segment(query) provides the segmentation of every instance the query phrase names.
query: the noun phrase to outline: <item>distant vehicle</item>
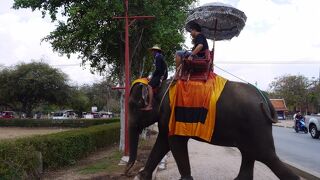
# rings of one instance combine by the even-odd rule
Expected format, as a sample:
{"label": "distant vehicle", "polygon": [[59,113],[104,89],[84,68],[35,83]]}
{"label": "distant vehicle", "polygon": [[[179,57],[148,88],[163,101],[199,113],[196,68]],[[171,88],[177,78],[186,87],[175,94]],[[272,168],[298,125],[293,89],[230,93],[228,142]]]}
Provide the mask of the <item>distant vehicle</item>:
{"label": "distant vehicle", "polygon": [[54,112],[52,118],[53,119],[67,119],[63,112]]}
{"label": "distant vehicle", "polygon": [[301,131],[305,132],[303,133],[308,133],[308,130],[305,124],[305,118],[300,118],[302,119],[295,119],[295,124],[294,128],[297,134],[298,133]]}
{"label": "distant vehicle", "polygon": [[100,112],[99,113],[101,118],[113,118],[114,116],[112,112],[106,112],[102,111]]}
{"label": "distant vehicle", "polygon": [[309,115],[305,116],[306,127],[307,127],[309,132],[310,132],[311,137],[315,139],[318,139],[320,135],[320,115],[316,114],[318,115]]}
{"label": "distant vehicle", "polygon": [[100,114],[97,112],[93,112],[91,113],[93,116],[93,118],[101,118]]}
{"label": "distant vehicle", "polygon": [[278,120],[286,120],[286,117],[284,112],[277,112]]}
{"label": "distant vehicle", "polygon": [[64,110],[66,111],[62,111],[54,112],[52,118],[53,119],[76,119],[77,117],[76,113],[72,110]]}
{"label": "distant vehicle", "polygon": [[11,119],[16,118],[14,116],[14,112],[12,111],[2,111],[4,112],[0,112],[0,118],[5,119]]}
{"label": "distant vehicle", "polygon": [[83,113],[83,118],[86,119],[91,119],[100,118],[100,114],[96,112],[91,112],[87,113]]}
{"label": "distant vehicle", "polygon": [[82,118],[87,119],[93,119],[100,118],[104,118],[108,119],[109,118],[113,118],[114,116],[115,115],[111,112],[99,111],[101,112],[82,112],[83,116]]}

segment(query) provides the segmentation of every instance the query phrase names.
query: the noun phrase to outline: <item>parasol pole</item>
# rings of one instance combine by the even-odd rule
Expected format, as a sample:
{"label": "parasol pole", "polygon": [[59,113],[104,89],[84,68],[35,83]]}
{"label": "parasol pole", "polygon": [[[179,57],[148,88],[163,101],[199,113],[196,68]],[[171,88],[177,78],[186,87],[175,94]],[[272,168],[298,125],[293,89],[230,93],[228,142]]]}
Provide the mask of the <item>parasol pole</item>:
{"label": "parasol pole", "polygon": [[211,64],[212,68],[211,66],[212,70],[213,71],[214,71],[213,67],[213,63],[215,54],[215,37],[217,29],[217,25],[218,21],[216,17],[215,19],[215,24],[214,29],[213,40],[212,55],[212,66]]}
{"label": "parasol pole", "polygon": [[215,46],[215,38],[217,27],[217,21],[218,21],[215,17],[215,24],[214,28],[213,41],[213,47],[212,50],[214,54]]}

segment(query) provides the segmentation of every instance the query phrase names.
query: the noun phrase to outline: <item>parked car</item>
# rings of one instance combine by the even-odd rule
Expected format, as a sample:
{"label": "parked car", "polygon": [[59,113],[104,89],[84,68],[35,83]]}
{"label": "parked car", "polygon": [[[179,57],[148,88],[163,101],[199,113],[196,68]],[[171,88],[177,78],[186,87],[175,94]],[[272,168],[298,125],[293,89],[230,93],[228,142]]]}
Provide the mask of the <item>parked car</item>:
{"label": "parked car", "polygon": [[114,116],[112,112],[106,111],[108,112],[102,111],[99,112],[101,118],[113,118]]}
{"label": "parked car", "polygon": [[13,119],[14,117],[14,112],[12,111],[2,111],[4,112],[0,112],[0,118],[5,119]]}
{"label": "parked car", "polygon": [[306,126],[307,127],[309,132],[310,132],[311,137],[315,139],[319,138],[320,134],[320,115],[316,114],[318,115],[309,115],[305,116],[305,120]]}
{"label": "parked car", "polygon": [[54,112],[52,118],[53,119],[76,119],[76,113],[72,110],[64,110],[66,111],[62,111]]}
{"label": "parked car", "polygon": [[67,119],[64,113],[62,112],[54,112],[52,118],[53,119]]}
{"label": "parked car", "polygon": [[93,118],[101,118],[100,114],[97,112],[93,112],[91,113],[93,116]]}
{"label": "parked car", "polygon": [[286,120],[286,117],[284,112],[277,112],[278,120]]}

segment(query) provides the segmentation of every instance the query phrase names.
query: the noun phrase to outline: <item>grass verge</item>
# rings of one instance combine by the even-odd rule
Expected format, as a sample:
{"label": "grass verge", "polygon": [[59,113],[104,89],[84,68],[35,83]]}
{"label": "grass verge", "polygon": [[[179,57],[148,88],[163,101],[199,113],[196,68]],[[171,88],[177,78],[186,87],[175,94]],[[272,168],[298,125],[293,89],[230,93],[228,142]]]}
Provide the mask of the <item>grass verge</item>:
{"label": "grass verge", "polygon": [[110,124],[94,126],[87,128],[78,129],[52,134],[18,139],[14,141],[6,140],[0,141],[0,179],[37,179],[43,169],[53,169],[75,164],[76,161],[84,157],[89,155],[89,153],[101,148],[107,147],[119,141],[120,127],[120,123],[110,123]]}

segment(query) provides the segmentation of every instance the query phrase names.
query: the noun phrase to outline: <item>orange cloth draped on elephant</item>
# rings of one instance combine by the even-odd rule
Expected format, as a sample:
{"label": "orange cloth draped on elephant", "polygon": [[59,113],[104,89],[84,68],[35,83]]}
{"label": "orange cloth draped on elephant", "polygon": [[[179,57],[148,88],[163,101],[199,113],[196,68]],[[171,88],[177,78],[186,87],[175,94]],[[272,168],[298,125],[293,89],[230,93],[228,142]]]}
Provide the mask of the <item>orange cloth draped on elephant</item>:
{"label": "orange cloth draped on elephant", "polygon": [[198,137],[206,141],[210,142],[214,131],[216,114],[216,104],[222,91],[227,80],[222,77],[212,73],[209,78],[206,82],[200,81],[184,81],[178,80],[175,84],[170,87],[169,93],[171,112],[169,126],[169,135],[177,135],[194,137]]}

